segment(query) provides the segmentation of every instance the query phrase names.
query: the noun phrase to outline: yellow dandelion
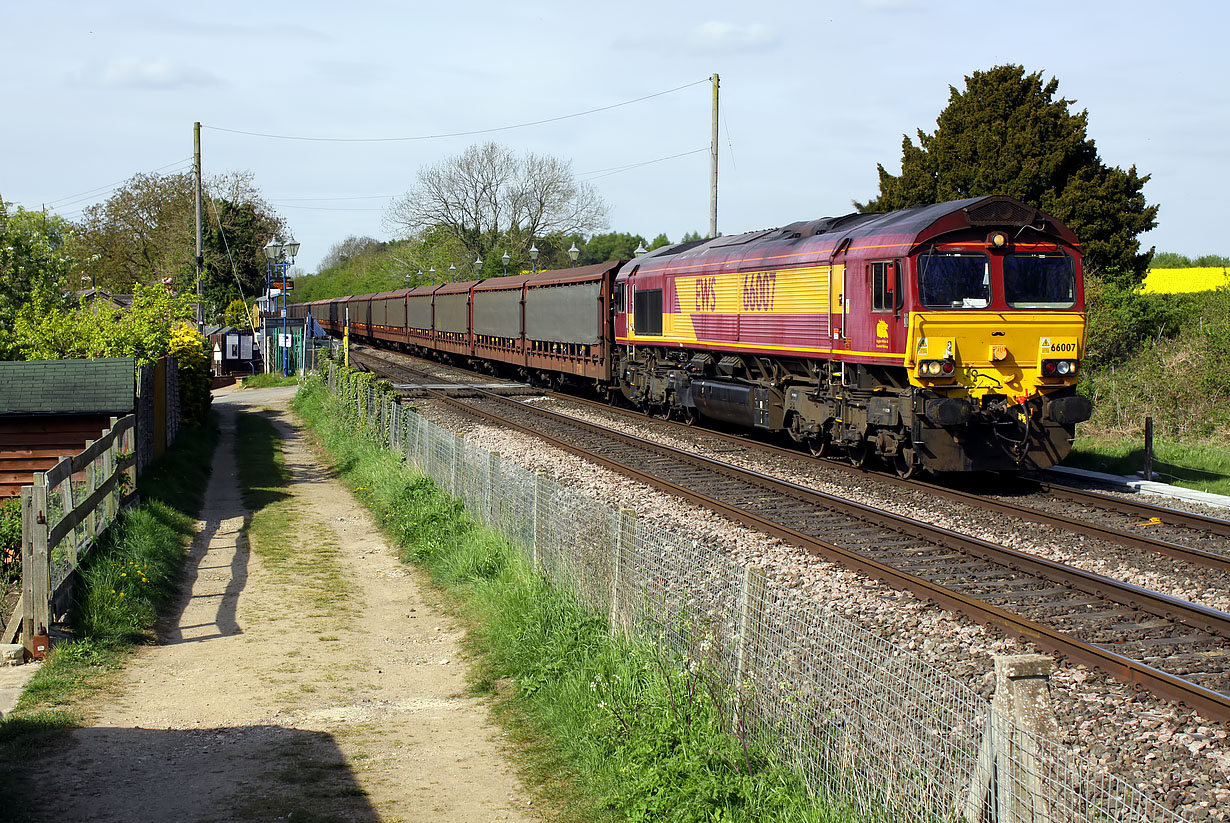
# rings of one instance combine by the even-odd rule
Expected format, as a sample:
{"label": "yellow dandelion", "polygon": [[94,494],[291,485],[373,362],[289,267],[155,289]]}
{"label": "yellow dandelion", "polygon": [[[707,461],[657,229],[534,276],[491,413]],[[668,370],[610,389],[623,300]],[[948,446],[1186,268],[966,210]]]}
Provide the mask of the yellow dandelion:
{"label": "yellow dandelion", "polygon": [[120,597],[124,597],[127,595],[123,592],[120,592]]}
{"label": "yellow dandelion", "polygon": [[121,573],[122,578],[123,577],[126,577],[126,572]]}

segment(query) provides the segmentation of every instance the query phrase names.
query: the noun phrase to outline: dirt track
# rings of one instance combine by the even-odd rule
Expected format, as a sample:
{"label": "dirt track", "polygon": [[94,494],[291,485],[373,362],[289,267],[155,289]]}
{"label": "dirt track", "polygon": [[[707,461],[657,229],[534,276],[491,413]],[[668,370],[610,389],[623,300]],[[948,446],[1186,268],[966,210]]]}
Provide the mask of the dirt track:
{"label": "dirt track", "polygon": [[[293,389],[216,393],[223,434],[215,459],[199,536],[192,549],[182,596],[160,633],[161,645],[141,650],[127,670],[119,694],[100,708],[90,725],[74,732],[67,747],[31,766],[41,807],[30,810],[34,820],[213,821],[246,820],[473,821],[533,819],[528,800],[503,756],[499,729],[487,722],[484,703],[466,696],[458,626],[433,608],[433,597],[414,572],[397,561],[365,510],[321,468],[291,425],[286,406]],[[306,608],[294,581],[250,550],[242,531],[246,514],[236,484],[233,448],[235,411],[264,408],[283,434],[286,462],[294,477],[283,505],[293,514],[294,532],[280,536],[301,551],[327,546],[348,586],[349,609]]]}

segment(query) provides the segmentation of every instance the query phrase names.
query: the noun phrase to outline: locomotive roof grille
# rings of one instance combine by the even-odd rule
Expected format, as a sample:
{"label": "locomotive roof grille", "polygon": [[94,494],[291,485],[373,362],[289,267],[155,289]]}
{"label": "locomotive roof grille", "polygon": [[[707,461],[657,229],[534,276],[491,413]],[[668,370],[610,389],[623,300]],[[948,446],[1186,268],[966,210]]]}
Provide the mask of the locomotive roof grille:
{"label": "locomotive roof grille", "polygon": [[1019,202],[1008,200],[993,200],[982,204],[965,209],[965,215],[970,226],[992,226],[997,225],[1032,226],[1038,222],[1038,211]]}

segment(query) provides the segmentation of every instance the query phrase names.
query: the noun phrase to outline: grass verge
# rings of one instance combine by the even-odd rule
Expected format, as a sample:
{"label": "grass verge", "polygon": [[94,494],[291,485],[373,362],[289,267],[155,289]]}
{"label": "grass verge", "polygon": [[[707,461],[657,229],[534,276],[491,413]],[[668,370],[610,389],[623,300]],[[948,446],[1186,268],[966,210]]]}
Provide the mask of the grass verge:
{"label": "grass verge", "polygon": [[[1189,444],[1155,439],[1153,469],[1157,480],[1179,486],[1215,494],[1230,495],[1230,448],[1208,444]],[[1143,441],[1136,439],[1079,436],[1076,441],[1072,452],[1062,463],[1066,466],[1121,475],[1132,475],[1144,468]]]}
{"label": "grass verge", "polygon": [[313,527],[312,517],[286,489],[292,479],[285,465],[282,439],[274,424],[259,414],[239,413],[236,422],[236,450],[239,478],[247,508],[253,513],[246,526],[253,552],[265,561],[284,589],[302,608],[300,613],[322,631],[334,631],[344,627],[343,617],[351,611],[352,584],[346,579],[341,560],[341,546],[328,536],[331,530]]}
{"label": "grass verge", "polygon": [[[72,641],[57,644],[25,689],[15,709],[0,721],[0,763],[23,763],[66,730],[82,722],[86,699],[111,685],[134,645],[149,642],[158,612],[174,595],[186,548],[194,532],[195,518],[201,507],[218,433],[212,417],[207,427],[182,429],[173,447],[147,469],[138,482],[142,504],[122,513],[84,560],[71,614]],[[11,770],[5,770],[0,781],[0,807],[11,792]]]}
{"label": "grass verge", "polygon": [[609,634],[605,620],[587,611],[569,592],[552,587],[525,565],[524,553],[471,520],[460,503],[445,496],[431,481],[416,475],[376,441],[350,429],[337,403],[316,379],[303,386],[293,404],[329,452],[336,473],[374,513],[405,559],[425,569],[470,626],[468,642],[476,657],[474,689],[496,696],[499,716],[521,745],[525,775],[563,820],[746,821],[848,820],[844,813],[815,804],[796,777],[778,763],[758,741],[730,731],[724,719],[733,716],[731,696],[706,664],[702,639],[685,661],[666,659],[654,645]]}
{"label": "grass verge", "polygon": [[242,389],[258,389],[290,386],[299,384],[299,379],[296,375],[286,376],[275,373],[263,373],[240,378],[240,385]]}

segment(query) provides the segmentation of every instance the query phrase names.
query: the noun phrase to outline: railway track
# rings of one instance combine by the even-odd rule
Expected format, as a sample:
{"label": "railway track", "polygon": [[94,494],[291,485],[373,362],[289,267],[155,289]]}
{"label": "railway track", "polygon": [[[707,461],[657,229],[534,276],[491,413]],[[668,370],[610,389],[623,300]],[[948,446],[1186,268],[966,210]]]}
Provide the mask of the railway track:
{"label": "railway track", "polygon": [[[796,449],[785,448],[746,436],[703,428],[706,436],[741,448],[794,461],[822,460],[826,467],[849,476],[865,477],[882,485],[941,498],[977,509],[993,512],[1142,551],[1154,553],[1230,573],[1230,521],[1138,501],[1131,501],[1105,494],[1023,478],[1000,478],[1006,488],[997,496],[966,491],[952,485],[870,471],[837,459],[813,458]],[[508,384],[501,393],[548,395],[608,414],[616,414],[643,424],[648,419],[641,413],[587,398]],[[403,357],[366,349],[362,355],[401,370],[413,384],[440,387],[440,379],[407,365]],[[684,423],[654,418],[654,424],[694,436],[699,430]],[[483,377],[464,372],[472,378],[468,384],[482,384]]]}
{"label": "railway track", "polygon": [[[469,386],[453,386],[452,397],[438,390],[430,393],[462,412],[526,432],[634,478],[875,577],[1074,660],[1096,666],[1121,679],[1225,721],[1230,715],[1230,615],[1211,609],[943,529],[657,443],[610,430]],[[379,359],[382,370],[412,374],[413,370]]]}

